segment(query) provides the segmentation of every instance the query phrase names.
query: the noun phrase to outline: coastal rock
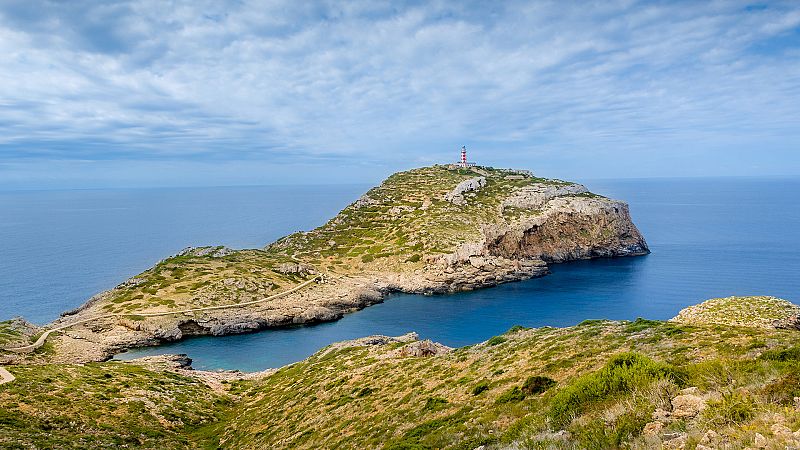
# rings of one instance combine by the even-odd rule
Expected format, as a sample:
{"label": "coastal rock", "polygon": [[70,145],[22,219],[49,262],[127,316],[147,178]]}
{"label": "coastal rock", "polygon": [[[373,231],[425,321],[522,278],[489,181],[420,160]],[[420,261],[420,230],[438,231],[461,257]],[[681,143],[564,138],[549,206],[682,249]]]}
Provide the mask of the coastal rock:
{"label": "coastal rock", "polygon": [[538,209],[545,205],[546,202],[556,197],[588,193],[588,189],[584,186],[579,184],[571,184],[555,185],[541,183],[519,189],[511,196],[503,201],[502,208],[512,207],[530,209]]}
{"label": "coastal rock", "polygon": [[350,347],[364,347],[381,346],[398,343],[408,343],[417,341],[419,338],[418,334],[414,332],[411,332],[404,335],[393,337],[382,335],[373,335],[357,339],[338,342],[332,344],[320,352],[321,356],[326,354],[332,351]]}
{"label": "coastal rock", "polygon": [[399,357],[430,357],[448,353],[452,351],[453,349],[442,344],[428,340],[423,340],[410,343],[396,350],[389,355]]}
{"label": "coastal rock", "polygon": [[767,329],[798,329],[798,315],[800,315],[800,307],[786,300],[766,296],[734,297],[711,299],[697,305],[688,307],[680,311],[678,315],[669,321],[689,324],[710,324]]}
{"label": "coastal rock", "polygon": [[217,246],[213,247],[187,247],[180,252],[175,256],[193,256],[202,257],[221,258],[234,253],[236,251],[224,246]]}
{"label": "coastal rock", "polygon": [[466,202],[464,194],[470,191],[478,191],[486,185],[486,177],[476,177],[461,182],[450,192],[443,196],[445,200],[456,205],[462,205]]}

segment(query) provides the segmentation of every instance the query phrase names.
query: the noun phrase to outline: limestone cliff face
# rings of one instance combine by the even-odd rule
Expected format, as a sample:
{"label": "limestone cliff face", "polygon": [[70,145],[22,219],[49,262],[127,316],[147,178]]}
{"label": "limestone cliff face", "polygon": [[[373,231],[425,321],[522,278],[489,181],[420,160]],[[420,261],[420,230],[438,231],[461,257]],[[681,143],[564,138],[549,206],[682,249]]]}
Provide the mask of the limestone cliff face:
{"label": "limestone cliff face", "polygon": [[491,255],[513,258],[537,258],[549,262],[561,262],[599,257],[642,255],[650,252],[643,237],[631,220],[628,207],[625,203],[603,198],[567,197],[550,199],[545,205],[541,215],[523,220],[506,227],[490,227],[486,229],[486,251]]}
{"label": "limestone cliff face", "polygon": [[[78,323],[55,337],[56,360],[73,362],[105,359],[125,348],[150,345],[194,335],[220,335],[253,331],[270,327],[335,320],[350,312],[380,302],[391,292],[434,294],[470,290],[546,275],[549,264],[589,258],[641,255],[649,252],[647,244],[631,219],[627,204],[589,193],[583,185],[533,177],[529,172],[478,167],[466,170],[437,166],[395,174],[348,207],[321,228],[285,237],[263,250],[236,251],[219,247],[188,249],[107,292],[94,297],[82,307],[70,312],[50,326]],[[291,289],[305,280],[307,287],[296,292]],[[325,282],[310,283],[322,273]]]}

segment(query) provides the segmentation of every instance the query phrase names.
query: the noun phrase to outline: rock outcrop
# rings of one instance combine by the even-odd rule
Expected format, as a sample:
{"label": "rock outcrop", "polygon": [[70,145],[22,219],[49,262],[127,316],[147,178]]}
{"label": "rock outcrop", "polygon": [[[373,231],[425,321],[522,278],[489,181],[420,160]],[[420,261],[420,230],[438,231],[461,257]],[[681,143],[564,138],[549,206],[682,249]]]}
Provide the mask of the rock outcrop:
{"label": "rock outcrop", "polygon": [[486,185],[486,178],[482,176],[469,179],[461,182],[450,192],[445,195],[444,199],[456,205],[462,205],[466,202],[465,198],[465,194],[472,191],[478,191]]}
{"label": "rock outcrop", "polygon": [[800,330],[800,307],[786,300],[768,296],[734,297],[711,299],[697,305],[693,305],[682,310],[670,321],[691,324],[710,324],[768,329],[789,329]]}

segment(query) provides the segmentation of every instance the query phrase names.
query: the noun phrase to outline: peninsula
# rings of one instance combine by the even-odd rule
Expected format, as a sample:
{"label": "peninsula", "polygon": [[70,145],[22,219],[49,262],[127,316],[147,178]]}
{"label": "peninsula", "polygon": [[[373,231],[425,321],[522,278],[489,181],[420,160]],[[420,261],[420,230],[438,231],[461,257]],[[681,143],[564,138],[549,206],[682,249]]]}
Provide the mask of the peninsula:
{"label": "peninsula", "polygon": [[646,242],[632,222],[626,204],[591,193],[582,185],[558,180],[539,178],[526,171],[466,165],[436,165],[393,174],[318,229],[288,235],[263,249],[233,250],[222,247],[189,248],[108,291],[100,294],[48,326],[33,344],[24,339],[0,357],[0,362],[20,362],[38,358],[35,349],[48,342],[48,361],[73,362],[102,361],[127,348],[152,345],[193,335],[220,335],[253,331],[270,327],[335,320],[350,312],[381,301],[390,292],[437,294],[474,289],[546,275],[549,264],[588,258],[641,255],[649,252]]}

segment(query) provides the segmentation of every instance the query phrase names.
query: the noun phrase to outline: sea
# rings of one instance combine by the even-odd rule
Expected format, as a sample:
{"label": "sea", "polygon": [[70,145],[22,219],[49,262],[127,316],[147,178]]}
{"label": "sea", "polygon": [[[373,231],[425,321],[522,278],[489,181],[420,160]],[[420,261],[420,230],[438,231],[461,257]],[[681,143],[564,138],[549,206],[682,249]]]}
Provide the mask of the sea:
{"label": "sea", "polygon": [[[549,276],[470,292],[439,296],[391,295],[382,303],[348,315],[335,322],[266,330],[256,333],[219,337],[197,337],[152,348],[135,349],[116,357],[122,359],[165,353],[188,353],[197,369],[255,371],[278,367],[303,359],[330,343],[374,334],[399,335],[413,331],[424,337],[453,347],[477,343],[517,325],[530,327],[574,325],[586,319],[669,319],[685,307],[710,298],[737,295],[772,295],[800,303],[800,178],[661,178],[657,179],[579,180],[596,193],[627,201],[634,221],[645,237],[653,253],[647,256],[591,260],[553,265]],[[258,248],[286,234],[319,226],[370,188],[365,185],[288,186],[32,191],[0,191],[0,321],[20,316],[42,325],[57,318],[60,312],[77,307],[93,295],[110,288],[188,246],[225,245],[234,248]]]}

